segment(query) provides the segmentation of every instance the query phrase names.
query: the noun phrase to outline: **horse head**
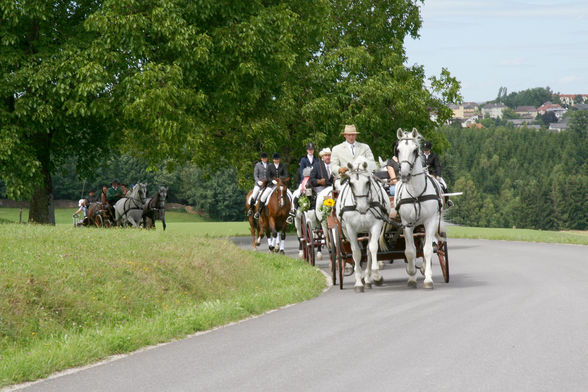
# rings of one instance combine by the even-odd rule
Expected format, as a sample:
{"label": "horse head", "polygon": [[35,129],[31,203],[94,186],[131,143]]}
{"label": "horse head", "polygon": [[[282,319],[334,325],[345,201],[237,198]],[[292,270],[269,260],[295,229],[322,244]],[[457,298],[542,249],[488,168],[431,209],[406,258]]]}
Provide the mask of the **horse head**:
{"label": "horse head", "polygon": [[158,191],[157,195],[159,199],[158,202],[158,208],[164,208],[167,195],[168,187],[162,186],[160,186],[158,190]]}
{"label": "horse head", "polygon": [[365,214],[369,208],[370,180],[370,171],[368,170],[369,164],[367,160],[363,157],[358,157],[357,159],[347,164],[348,170],[349,186],[352,194],[356,202],[356,208],[361,214]]}
{"label": "horse head", "polygon": [[143,205],[145,202],[145,200],[147,196],[147,183],[139,183],[135,185],[137,188],[137,192],[136,197]]}
{"label": "horse head", "polygon": [[420,151],[420,146],[419,142],[421,137],[416,128],[413,128],[411,132],[404,132],[400,127],[397,132],[398,143],[396,150],[400,168],[399,176],[403,182],[409,181],[411,176],[419,173],[414,173],[415,169],[422,167],[422,163]]}

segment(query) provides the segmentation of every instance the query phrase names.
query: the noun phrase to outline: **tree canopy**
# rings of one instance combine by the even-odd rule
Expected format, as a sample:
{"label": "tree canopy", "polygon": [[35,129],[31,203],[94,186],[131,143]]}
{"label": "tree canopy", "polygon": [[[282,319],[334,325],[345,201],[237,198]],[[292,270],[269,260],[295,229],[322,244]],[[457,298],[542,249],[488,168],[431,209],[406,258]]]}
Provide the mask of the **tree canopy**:
{"label": "tree canopy", "polygon": [[0,2],[0,114],[1,176],[9,196],[32,198],[31,219],[38,222],[52,222],[52,174],[68,158],[75,157],[80,175],[103,163],[111,151],[121,151],[145,159],[154,167],[161,162],[192,161],[200,166],[236,166],[242,184],[248,183],[252,164],[260,151],[281,151],[285,161],[295,162],[304,152],[304,143],[312,141],[321,146],[337,143],[344,123],[355,123],[362,132],[362,140],[391,151],[397,127],[416,127],[441,149],[447,146],[445,138],[433,130],[452,115],[446,104],[459,101],[459,84],[445,68],[438,77],[427,78],[421,65],[405,66],[404,38],[417,37],[421,22],[418,1],[406,0],[371,1],[331,0],[245,1],[223,0],[149,0],[55,1]]}

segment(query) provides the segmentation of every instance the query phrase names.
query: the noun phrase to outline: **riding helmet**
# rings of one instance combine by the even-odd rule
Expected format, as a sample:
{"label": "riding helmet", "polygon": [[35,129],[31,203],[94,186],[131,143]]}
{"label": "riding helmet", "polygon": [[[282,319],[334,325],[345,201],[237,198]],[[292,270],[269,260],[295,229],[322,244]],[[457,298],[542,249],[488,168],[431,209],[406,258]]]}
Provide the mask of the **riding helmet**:
{"label": "riding helmet", "polygon": [[268,158],[268,156],[266,152],[262,152],[260,155],[260,158]]}
{"label": "riding helmet", "polygon": [[271,159],[280,159],[280,154],[276,152],[276,153],[273,154],[273,158]]}
{"label": "riding helmet", "polygon": [[315,147],[313,143],[311,142],[310,142],[306,144],[306,150],[315,150]]}
{"label": "riding helmet", "polygon": [[423,144],[423,150],[431,150],[432,148],[432,143],[429,141],[424,141]]}

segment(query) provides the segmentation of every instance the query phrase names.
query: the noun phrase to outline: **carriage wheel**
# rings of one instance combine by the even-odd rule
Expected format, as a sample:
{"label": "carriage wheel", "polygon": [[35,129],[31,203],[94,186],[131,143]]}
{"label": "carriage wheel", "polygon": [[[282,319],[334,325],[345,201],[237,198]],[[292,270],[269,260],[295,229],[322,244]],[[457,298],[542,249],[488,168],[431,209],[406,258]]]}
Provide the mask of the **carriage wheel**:
{"label": "carriage wheel", "polygon": [[306,221],[306,240],[307,246],[308,262],[313,266],[315,266],[315,245],[314,240],[313,231],[311,227],[310,222]]}
{"label": "carriage wheel", "polygon": [[98,228],[103,227],[104,224],[103,219],[101,215],[96,215],[94,221],[95,226]]}
{"label": "carriage wheel", "polygon": [[302,214],[301,221],[300,226],[301,224],[301,236],[300,240],[303,253],[303,258],[308,262],[309,262],[308,255],[308,251],[306,237],[307,237],[306,232],[306,223],[304,214]]}
{"label": "carriage wheel", "polygon": [[437,252],[439,260],[445,283],[448,283],[450,278],[449,271],[449,262],[448,257],[447,242],[443,241],[439,244]]}
{"label": "carriage wheel", "polygon": [[327,232],[326,238],[329,242],[329,252],[330,268],[332,281],[333,285],[336,285],[337,281],[337,266],[336,247],[334,237],[330,232]]}
{"label": "carriage wheel", "polygon": [[339,276],[339,285],[340,289],[343,289],[343,285],[344,267],[345,262],[342,256],[342,246],[341,237],[337,227],[332,229],[332,234],[334,235],[336,246],[336,253],[337,265]]}

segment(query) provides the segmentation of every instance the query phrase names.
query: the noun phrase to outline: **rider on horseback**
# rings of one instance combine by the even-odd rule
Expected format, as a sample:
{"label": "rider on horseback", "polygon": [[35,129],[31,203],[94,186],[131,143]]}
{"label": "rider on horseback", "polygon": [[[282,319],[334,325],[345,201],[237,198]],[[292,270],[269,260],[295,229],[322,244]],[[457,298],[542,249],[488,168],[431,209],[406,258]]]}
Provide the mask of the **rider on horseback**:
{"label": "rider on horseback", "polygon": [[[259,206],[258,210],[254,215],[254,219],[259,219],[262,211],[269,196],[277,184],[277,180],[281,178],[283,182],[289,178],[287,168],[284,164],[280,163],[280,153],[273,153],[273,164],[270,164],[267,171],[267,186],[264,191],[261,197]],[[288,195],[291,199],[290,191],[288,189]]]}
{"label": "rider on horseback", "polygon": [[263,152],[260,155],[261,161],[256,163],[254,170],[254,175],[255,185],[249,201],[249,209],[246,216],[251,216],[255,207],[256,203],[257,197],[260,191],[264,187],[267,180],[268,161],[268,157],[267,153]]}

